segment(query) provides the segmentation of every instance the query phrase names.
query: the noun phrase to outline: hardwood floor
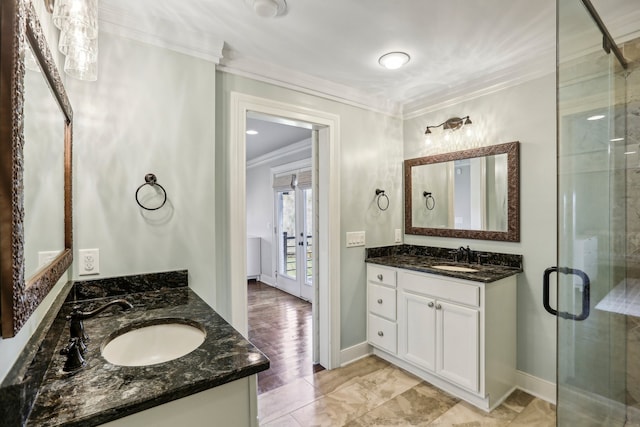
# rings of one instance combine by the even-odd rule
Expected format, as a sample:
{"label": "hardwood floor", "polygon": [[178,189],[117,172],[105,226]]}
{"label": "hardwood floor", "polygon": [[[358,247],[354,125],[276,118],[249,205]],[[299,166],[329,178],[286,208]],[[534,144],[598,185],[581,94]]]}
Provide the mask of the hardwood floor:
{"label": "hardwood floor", "polygon": [[258,373],[258,394],[263,393],[312,374],[322,369],[319,365],[314,366],[312,360],[312,319],[311,304],[280,290],[255,280],[249,280],[248,285],[248,313],[249,339],[257,347],[270,359],[270,370]]}

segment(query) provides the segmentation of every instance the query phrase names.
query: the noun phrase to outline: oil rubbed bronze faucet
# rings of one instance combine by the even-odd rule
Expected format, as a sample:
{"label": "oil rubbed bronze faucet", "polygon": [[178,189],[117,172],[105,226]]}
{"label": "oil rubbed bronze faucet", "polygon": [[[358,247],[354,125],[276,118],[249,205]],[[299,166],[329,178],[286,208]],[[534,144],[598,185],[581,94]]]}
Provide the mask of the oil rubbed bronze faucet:
{"label": "oil rubbed bronze faucet", "polygon": [[465,248],[461,246],[460,248],[459,246],[458,252],[465,255],[467,263],[470,263],[471,261],[471,256],[472,252],[469,246],[468,246]]}
{"label": "oil rubbed bronze faucet", "polygon": [[59,353],[68,356],[63,369],[66,372],[73,372],[85,366],[86,362],[83,356],[86,352],[89,338],[84,329],[83,320],[91,318],[97,315],[108,308],[116,305],[120,306],[123,310],[132,309],[133,305],[124,299],[117,299],[106,304],[90,312],[82,312],[79,306],[74,306],[70,315],[65,318],[70,321],[70,336],[69,343]]}

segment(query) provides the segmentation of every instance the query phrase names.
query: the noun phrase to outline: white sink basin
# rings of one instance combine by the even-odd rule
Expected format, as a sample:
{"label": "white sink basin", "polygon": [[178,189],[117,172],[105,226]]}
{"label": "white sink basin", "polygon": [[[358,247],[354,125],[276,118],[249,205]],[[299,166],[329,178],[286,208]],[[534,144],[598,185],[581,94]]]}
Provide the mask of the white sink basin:
{"label": "white sink basin", "polygon": [[204,341],[206,335],[204,331],[198,327],[183,323],[176,322],[172,323],[158,323],[139,327],[118,335],[103,345],[102,354],[107,361],[115,365],[128,366],[147,366],[166,362],[184,356],[199,347]]}
{"label": "white sink basin", "polygon": [[430,267],[432,268],[446,271],[459,272],[478,272],[479,270],[471,268],[459,266],[443,265],[436,265]]}

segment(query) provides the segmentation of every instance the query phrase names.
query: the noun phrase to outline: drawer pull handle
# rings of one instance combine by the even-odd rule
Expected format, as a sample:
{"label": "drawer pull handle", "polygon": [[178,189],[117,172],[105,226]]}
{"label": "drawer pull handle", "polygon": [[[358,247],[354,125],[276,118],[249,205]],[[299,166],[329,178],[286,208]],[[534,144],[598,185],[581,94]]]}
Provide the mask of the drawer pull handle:
{"label": "drawer pull handle", "polygon": [[382,281],[383,280],[383,276],[382,274],[378,274],[377,276],[378,280]]}
{"label": "drawer pull handle", "polygon": [[428,307],[432,308],[434,307],[434,303],[433,302],[429,302],[427,305],[428,305]]}
{"label": "drawer pull handle", "polygon": [[378,304],[382,304],[383,302],[383,301],[381,298],[377,300]]}
{"label": "drawer pull handle", "polygon": [[441,304],[436,304],[436,307],[434,307],[438,310],[440,310],[442,308]]}
{"label": "drawer pull handle", "polygon": [[378,331],[378,336],[383,337],[384,335],[383,331]]}

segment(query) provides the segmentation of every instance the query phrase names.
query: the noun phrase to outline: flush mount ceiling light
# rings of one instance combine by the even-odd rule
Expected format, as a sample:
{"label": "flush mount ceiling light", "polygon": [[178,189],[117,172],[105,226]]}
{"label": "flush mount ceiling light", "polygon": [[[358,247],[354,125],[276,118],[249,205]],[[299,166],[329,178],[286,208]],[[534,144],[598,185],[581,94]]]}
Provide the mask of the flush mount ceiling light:
{"label": "flush mount ceiling light", "polygon": [[249,135],[257,135],[259,132],[255,130],[251,129],[250,129],[246,131],[246,134]]}
{"label": "flush mount ceiling light", "polygon": [[445,130],[449,130],[454,131],[459,129],[465,125],[469,125],[473,124],[468,115],[462,118],[458,117],[453,117],[440,124],[436,125],[430,125],[426,127],[425,134],[430,134],[432,133],[430,129],[441,127]]}
{"label": "flush mount ceiling light", "polygon": [[403,52],[391,52],[381,56],[378,61],[381,66],[388,69],[392,70],[397,69],[405,65],[410,61],[410,57],[407,53]]}
{"label": "flush mount ceiling light", "polygon": [[277,16],[281,16],[285,14],[287,8],[285,0],[245,0],[245,2],[258,16],[266,18],[272,18]]}

